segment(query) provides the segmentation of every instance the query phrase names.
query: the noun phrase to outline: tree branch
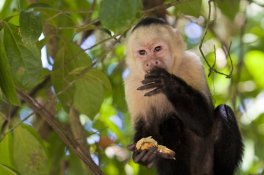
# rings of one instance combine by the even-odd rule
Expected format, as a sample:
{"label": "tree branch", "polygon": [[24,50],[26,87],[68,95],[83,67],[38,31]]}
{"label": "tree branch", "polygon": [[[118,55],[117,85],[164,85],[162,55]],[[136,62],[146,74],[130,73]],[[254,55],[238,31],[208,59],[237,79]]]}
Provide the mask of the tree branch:
{"label": "tree branch", "polygon": [[19,95],[26,103],[30,107],[46,121],[53,129],[59,136],[64,143],[85,163],[94,175],[101,175],[103,174],[99,167],[94,163],[89,154],[87,154],[87,150],[84,149],[74,138],[74,137],[71,132],[70,132],[62,126],[48,110],[40,104],[34,99],[29,96],[22,91],[18,89],[17,90],[17,91]]}
{"label": "tree branch", "polygon": [[90,155],[89,146],[86,139],[87,137],[86,133],[80,121],[79,114],[77,110],[73,107],[71,107],[69,113],[69,122],[71,130],[72,133],[74,138],[82,148],[82,150],[86,151],[84,153],[84,154],[89,155],[90,159],[91,159]]}

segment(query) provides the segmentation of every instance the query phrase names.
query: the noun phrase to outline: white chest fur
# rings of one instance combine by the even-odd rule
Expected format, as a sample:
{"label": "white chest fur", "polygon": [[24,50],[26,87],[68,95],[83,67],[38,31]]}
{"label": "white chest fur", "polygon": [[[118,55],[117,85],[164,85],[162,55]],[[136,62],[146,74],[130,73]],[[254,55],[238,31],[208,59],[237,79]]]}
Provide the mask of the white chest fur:
{"label": "white chest fur", "polygon": [[127,102],[129,111],[132,117],[133,121],[137,121],[138,117],[142,117],[146,119],[149,117],[153,117],[152,116],[148,116],[155,107],[157,114],[156,116],[164,116],[166,113],[174,111],[174,108],[168,100],[166,96],[162,93],[157,94],[152,96],[144,96],[144,94],[151,90],[140,91],[136,89],[143,84],[141,84],[141,81],[143,81],[136,78],[128,77],[125,83],[126,100]]}

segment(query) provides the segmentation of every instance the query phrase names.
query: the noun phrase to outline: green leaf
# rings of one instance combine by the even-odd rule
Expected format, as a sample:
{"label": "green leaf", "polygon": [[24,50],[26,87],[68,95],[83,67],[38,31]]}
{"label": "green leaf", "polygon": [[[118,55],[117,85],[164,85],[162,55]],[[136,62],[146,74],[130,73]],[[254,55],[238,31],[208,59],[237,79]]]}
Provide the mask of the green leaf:
{"label": "green leaf", "polygon": [[20,18],[19,18],[21,34],[23,39],[23,42],[31,44],[38,41],[38,39],[42,31],[42,20],[40,12],[36,11],[35,12],[32,8],[21,12],[20,14]]}
{"label": "green leaf", "polygon": [[11,147],[12,143],[12,136],[9,134],[8,134],[1,140],[0,145],[0,163],[5,165],[11,167],[13,166],[11,157],[12,157]]}
{"label": "green leaf", "polygon": [[23,175],[23,174],[30,175],[48,175],[49,173],[48,159],[46,151],[43,145],[41,144],[40,139],[37,135],[37,133],[31,127],[23,125],[22,125],[18,127],[17,127],[14,132],[13,149],[13,159],[16,167],[19,172]]}
{"label": "green leaf", "polygon": [[51,132],[47,141],[49,144],[49,146],[47,147],[49,154],[49,159],[51,166],[52,164],[50,171],[50,175],[55,175],[60,174],[61,170],[61,162],[65,161],[65,145],[56,133],[52,132],[52,134]]}
{"label": "green leaf", "polygon": [[11,69],[7,59],[6,54],[4,48],[3,39],[3,31],[0,31],[0,69],[0,87],[6,98],[7,98],[8,102],[14,105],[20,105],[20,102],[18,98],[16,93],[15,86],[11,72]]}
{"label": "green leaf", "polygon": [[0,13],[0,19],[2,19],[8,16],[10,12],[10,8],[12,3],[14,2],[11,1],[3,1],[2,4],[3,2],[2,6],[3,5],[1,8]]}
{"label": "green leaf", "polygon": [[97,70],[91,70],[81,79],[76,81],[75,87],[76,87],[74,94],[74,106],[82,113],[87,115],[91,118],[95,116],[95,115],[99,110],[107,91],[111,90],[111,85],[109,81],[105,75],[101,72]]}
{"label": "green leaf", "polygon": [[226,15],[229,19],[234,20],[234,19],[236,15],[239,10],[240,4],[240,0],[215,0],[215,1],[217,5],[224,15]]}
{"label": "green leaf", "polygon": [[52,74],[51,75],[51,80],[59,99],[62,103],[65,110],[67,111],[69,106],[73,105],[73,97],[75,88],[74,84],[78,77],[81,72],[84,71],[84,66],[86,70],[87,69],[91,69],[91,60],[87,54],[85,54],[83,50],[79,47],[73,44],[64,44],[66,45],[62,46],[57,55],[55,61]]}
{"label": "green leaf", "polygon": [[6,25],[4,29],[4,43],[6,54],[12,69],[12,74],[14,75],[16,83],[23,88],[28,89],[30,89],[34,87],[42,81],[46,75],[46,73],[42,67],[40,49],[34,44],[27,44],[22,42],[18,32],[18,28],[11,24],[6,23]]}
{"label": "green leaf", "polygon": [[68,173],[70,175],[84,175],[91,174],[91,172],[87,172],[87,168],[86,168],[84,163],[77,157],[72,153],[71,154],[71,155],[69,159],[69,162],[71,166],[69,166]]}
{"label": "green leaf", "polygon": [[91,64],[91,60],[87,54],[77,46],[73,44],[65,44],[59,51],[55,60],[54,69],[51,76],[51,80],[54,86],[59,99],[62,103],[65,110],[68,111],[69,107],[72,105],[82,113],[87,115],[92,118],[99,110],[101,104],[105,95],[111,91],[111,85],[107,77],[101,72],[93,69]]}
{"label": "green leaf", "polygon": [[3,164],[0,163],[0,174],[3,175],[18,175],[18,173],[17,173],[7,166]]}
{"label": "green leaf", "polygon": [[136,17],[139,13],[142,8],[142,2],[139,0],[125,0],[127,1],[121,0],[102,0],[99,11],[99,17],[104,27],[114,31],[114,32],[118,33],[123,31],[127,29],[136,19]]}
{"label": "green leaf", "polygon": [[76,83],[75,87],[76,87],[74,94],[74,106],[82,113],[88,115],[91,119],[99,110],[99,108],[103,100],[104,94],[101,92],[103,92],[103,88],[101,84],[97,81],[91,78],[90,80],[86,79],[77,80]]}
{"label": "green leaf", "polygon": [[256,83],[262,88],[264,88],[264,81],[263,77],[264,71],[263,72],[264,62],[264,52],[257,50],[256,50],[248,52],[245,56],[245,63],[246,67],[251,75],[252,75]]}
{"label": "green leaf", "polygon": [[112,89],[112,86],[110,81],[106,75],[102,72],[97,70],[91,70],[88,75],[100,82],[101,85],[102,83],[105,93],[107,94],[111,93]]}
{"label": "green leaf", "polygon": [[202,0],[183,0],[179,2],[175,7],[176,9],[176,13],[182,13],[186,15],[190,15],[192,16],[199,17],[201,14]]}

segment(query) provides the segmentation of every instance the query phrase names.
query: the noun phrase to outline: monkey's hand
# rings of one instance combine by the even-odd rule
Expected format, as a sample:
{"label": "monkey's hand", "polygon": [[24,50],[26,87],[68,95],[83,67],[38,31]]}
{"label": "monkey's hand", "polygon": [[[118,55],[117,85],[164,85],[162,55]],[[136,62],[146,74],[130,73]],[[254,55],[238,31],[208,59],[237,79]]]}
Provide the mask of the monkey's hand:
{"label": "monkey's hand", "polygon": [[155,68],[145,75],[145,79],[142,82],[143,85],[137,88],[137,90],[144,90],[151,89],[150,91],[144,94],[144,96],[150,96],[166,91],[170,91],[169,87],[179,88],[181,84],[185,83],[180,79],[174,75],[167,72],[165,69],[159,68],[155,67],[157,68]]}
{"label": "monkey's hand", "polygon": [[157,157],[159,157],[167,159],[174,159],[175,161],[175,152],[166,147],[167,146],[159,145],[151,136],[149,137],[143,138],[138,141],[137,142],[136,144],[132,144],[128,146],[128,149],[132,151],[133,151],[133,160],[138,163],[144,165],[148,167],[152,167],[154,164]]}
{"label": "monkey's hand", "polygon": [[136,147],[136,145],[135,143],[128,146],[128,149],[133,152],[132,157],[134,161],[135,162],[142,165],[147,166],[149,168],[154,166],[156,158],[158,157],[158,152],[157,147],[152,147],[149,149],[142,150],[138,150]]}

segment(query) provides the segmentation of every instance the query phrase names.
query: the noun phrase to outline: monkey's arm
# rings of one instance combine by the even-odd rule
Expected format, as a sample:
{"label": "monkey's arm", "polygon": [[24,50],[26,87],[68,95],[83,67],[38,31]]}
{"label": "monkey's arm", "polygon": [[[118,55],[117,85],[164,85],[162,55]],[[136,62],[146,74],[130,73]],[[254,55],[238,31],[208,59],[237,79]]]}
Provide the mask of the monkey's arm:
{"label": "monkey's arm", "polygon": [[140,90],[150,90],[144,96],[150,96],[154,95],[158,93],[164,93],[175,108],[177,116],[183,123],[186,127],[190,129],[198,135],[203,137],[208,135],[211,131],[211,129],[213,122],[213,107],[199,91],[195,89],[190,86],[183,80],[173,74],[169,74],[166,70],[159,68],[155,68],[149,73],[145,75],[145,79],[142,81],[143,85],[137,89]]}

